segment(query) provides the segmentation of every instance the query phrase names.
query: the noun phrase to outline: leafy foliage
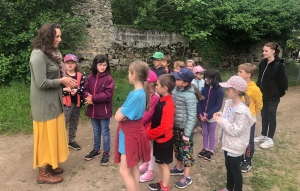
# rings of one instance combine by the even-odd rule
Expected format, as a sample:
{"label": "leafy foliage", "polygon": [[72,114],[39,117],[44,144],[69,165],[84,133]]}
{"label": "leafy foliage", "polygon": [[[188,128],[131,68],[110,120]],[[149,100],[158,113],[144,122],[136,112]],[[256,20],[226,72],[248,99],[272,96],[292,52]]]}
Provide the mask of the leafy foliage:
{"label": "leafy foliage", "polygon": [[[241,46],[250,45],[263,39],[275,40],[280,42],[281,46],[285,47],[287,40],[291,39],[291,34],[294,28],[299,28],[300,13],[300,1],[296,0],[275,0],[271,1],[255,0],[242,0],[238,1],[232,0],[157,0],[149,1],[143,0],[133,3],[134,0],[127,1],[123,0],[112,0],[113,16],[114,23],[118,25],[130,25],[142,29],[153,29],[173,31],[178,32],[187,37],[193,44],[200,49],[203,57],[212,62],[220,62],[222,56],[228,52],[240,51]],[[126,14],[131,14],[131,17],[119,17]],[[123,8],[130,7],[130,9]]]}
{"label": "leafy foliage", "polygon": [[[86,23],[86,19],[85,16],[74,15],[75,9],[72,5],[79,1],[71,0],[60,1],[58,0],[30,0],[32,1],[20,0],[13,1],[7,0],[0,0],[0,25],[0,63],[5,63],[7,67],[5,73],[0,72],[1,80],[1,84],[6,84],[13,80],[28,81],[30,76],[29,69],[29,64],[30,48],[31,42],[41,25],[51,22],[56,23],[60,23],[62,27],[62,37],[63,39],[60,48],[63,54],[66,54],[77,48],[86,38],[84,31],[84,27]],[[9,60],[9,65],[7,64]]]}

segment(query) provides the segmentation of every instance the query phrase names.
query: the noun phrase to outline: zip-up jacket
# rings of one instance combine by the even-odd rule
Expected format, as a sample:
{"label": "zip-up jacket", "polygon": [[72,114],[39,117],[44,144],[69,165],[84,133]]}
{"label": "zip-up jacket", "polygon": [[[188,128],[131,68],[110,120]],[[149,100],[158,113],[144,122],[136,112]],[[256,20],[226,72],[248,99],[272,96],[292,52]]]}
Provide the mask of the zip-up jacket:
{"label": "zip-up jacket", "polygon": [[203,115],[204,117],[204,113],[207,113],[207,118],[208,120],[212,118],[214,113],[219,112],[222,107],[223,100],[224,96],[224,92],[221,86],[218,85],[217,88],[210,87],[210,86],[206,84],[201,92],[205,99],[200,101],[198,104],[198,110],[199,114]]}
{"label": "zip-up jacket", "polygon": [[112,77],[111,76],[104,73],[97,73],[97,75],[96,76],[92,74],[87,77],[83,90],[83,96],[85,99],[88,95],[88,94],[92,95],[92,99],[93,105],[89,105],[87,106],[86,115],[87,116],[91,118],[99,119],[110,118],[112,117],[112,99],[114,92],[114,81]]}
{"label": "zip-up jacket", "polygon": [[184,89],[180,89],[176,87],[174,89],[172,92],[172,97],[174,102],[175,108],[174,129],[184,131],[184,136],[189,137],[192,135],[194,127],[195,127],[197,118],[197,99],[195,94],[195,90],[193,86],[188,86],[188,87]]}
{"label": "zip-up jacket", "polygon": [[146,129],[146,133],[149,139],[151,140],[156,139],[154,140],[158,143],[163,143],[168,141],[172,138],[173,134],[172,132],[174,119],[174,114],[175,112],[174,108],[174,104],[171,93],[170,95],[165,96],[160,98],[160,99],[155,108],[154,113],[152,117],[152,122],[150,126]]}
{"label": "zip-up jacket", "polygon": [[[263,100],[279,100],[280,98],[281,97],[285,95],[286,81],[285,74],[285,70],[283,64],[283,59],[281,59],[277,57],[274,58],[276,59],[268,64],[268,60],[267,59],[263,59],[260,63],[259,68],[259,74],[258,79],[256,84],[260,89],[263,95]],[[280,63],[278,66],[278,74],[275,74],[274,66],[276,61],[280,61]]]}

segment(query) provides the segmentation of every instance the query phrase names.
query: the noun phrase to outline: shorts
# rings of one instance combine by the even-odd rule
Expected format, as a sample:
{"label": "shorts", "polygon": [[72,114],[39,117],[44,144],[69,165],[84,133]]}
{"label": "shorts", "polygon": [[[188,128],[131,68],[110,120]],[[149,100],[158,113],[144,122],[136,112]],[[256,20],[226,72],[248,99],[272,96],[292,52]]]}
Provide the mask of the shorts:
{"label": "shorts", "polygon": [[194,144],[193,139],[194,135],[192,132],[190,139],[189,137],[189,141],[183,141],[182,137],[184,133],[183,130],[181,130],[173,129],[174,147],[173,146],[174,150],[175,158],[180,161],[184,164],[184,167],[189,167],[193,166],[195,161],[193,158],[193,146]]}
{"label": "shorts", "polygon": [[169,164],[173,162],[173,138],[171,138],[171,139],[163,143],[157,143],[154,139],[153,148],[153,155],[155,158],[155,162],[159,164]]}

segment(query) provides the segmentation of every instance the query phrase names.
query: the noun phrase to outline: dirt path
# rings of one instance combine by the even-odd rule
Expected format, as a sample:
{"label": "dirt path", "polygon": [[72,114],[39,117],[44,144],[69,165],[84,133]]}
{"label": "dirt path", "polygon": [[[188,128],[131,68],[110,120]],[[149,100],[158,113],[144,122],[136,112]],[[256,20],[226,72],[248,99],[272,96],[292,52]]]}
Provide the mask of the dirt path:
{"label": "dirt path", "polygon": [[[82,146],[82,150],[78,151],[70,150],[69,160],[61,165],[66,170],[63,174],[64,181],[56,185],[40,185],[36,183],[37,171],[32,168],[33,144],[33,136],[21,134],[10,136],[0,135],[0,167],[1,171],[0,178],[0,190],[6,191],[15,190],[29,191],[44,190],[48,190],[52,191],[56,190],[73,191],[91,190],[112,191],[125,190],[125,186],[118,172],[118,166],[112,163],[112,159],[108,166],[100,166],[100,158],[90,161],[85,161],[84,156],[89,153],[93,145],[93,135],[90,121],[80,124],[76,140]],[[256,144],[256,153],[253,162],[254,168],[248,173],[244,175],[244,190],[255,190],[253,181],[258,180],[257,184],[261,183],[259,177],[260,173],[268,168],[266,161],[270,160],[279,168],[272,169],[272,173],[266,173],[262,175],[262,180],[264,176],[273,176],[273,172],[279,176],[281,174],[285,176],[291,173],[292,177],[291,181],[298,181],[299,186],[296,190],[300,188],[300,175],[298,172],[300,169],[300,156],[299,131],[300,101],[299,97],[300,93],[300,86],[290,88],[286,96],[280,101],[278,112],[278,127],[275,137],[275,147],[268,150],[260,150]],[[223,153],[218,151],[221,149],[217,146],[214,158],[211,162],[200,159],[195,155],[201,150],[202,142],[202,136],[198,133],[195,137],[195,144],[194,155],[196,160],[195,165],[192,169],[193,184],[184,190],[189,191],[200,191],[213,190],[224,187],[225,183],[225,169],[223,161]],[[116,122],[111,121],[111,148],[114,148],[114,140],[115,136]],[[281,188],[273,182],[271,182],[271,187],[264,190],[286,190]],[[260,133],[261,128],[260,117],[258,117],[258,121],[256,127],[256,136]],[[174,184],[180,177],[171,177],[172,190],[176,190]],[[140,191],[148,190],[147,183],[140,183]],[[155,180],[156,182],[158,177],[157,170]],[[286,189],[290,191],[296,189]]]}

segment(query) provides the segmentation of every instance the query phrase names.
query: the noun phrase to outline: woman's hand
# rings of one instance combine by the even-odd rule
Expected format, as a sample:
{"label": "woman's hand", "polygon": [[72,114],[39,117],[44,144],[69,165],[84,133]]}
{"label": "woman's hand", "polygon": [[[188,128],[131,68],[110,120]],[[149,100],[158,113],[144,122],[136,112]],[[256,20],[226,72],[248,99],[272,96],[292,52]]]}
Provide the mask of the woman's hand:
{"label": "woman's hand", "polygon": [[72,88],[77,86],[77,81],[74,79],[70,77],[64,77],[60,78],[60,83],[67,87],[68,87]]}

